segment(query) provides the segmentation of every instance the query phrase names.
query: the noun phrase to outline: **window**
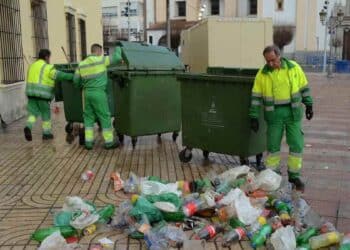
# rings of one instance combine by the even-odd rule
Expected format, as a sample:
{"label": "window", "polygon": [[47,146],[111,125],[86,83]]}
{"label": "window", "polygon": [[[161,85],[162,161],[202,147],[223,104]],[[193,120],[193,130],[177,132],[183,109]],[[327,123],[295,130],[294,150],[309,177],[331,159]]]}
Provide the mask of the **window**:
{"label": "window", "polygon": [[79,19],[79,23],[80,39],[81,54],[81,58],[82,60],[86,58],[87,57],[87,53],[86,36],[86,24],[84,20],[83,19]]}
{"label": "window", "polygon": [[21,31],[20,5],[19,0],[0,0],[0,83],[5,84],[9,84],[25,80],[24,79],[24,68],[23,55]]}
{"label": "window", "polygon": [[39,0],[32,0],[31,3],[32,21],[33,25],[34,53],[34,55],[35,59],[38,55],[38,54],[41,49],[49,49],[48,30],[47,13],[46,6],[46,2]]}
{"label": "window", "polygon": [[284,7],[283,9],[284,5],[284,1],[282,0],[276,0],[276,10],[279,11],[283,11]]}
{"label": "window", "polygon": [[138,16],[138,12],[139,8],[141,10],[140,6],[137,6],[139,5],[135,2],[131,2],[133,3],[130,3],[130,7],[129,8],[127,3],[122,4],[121,7],[121,16],[129,16],[127,15],[134,16]]}
{"label": "window", "polygon": [[257,15],[257,0],[250,0],[249,3],[249,10],[248,15]]}
{"label": "window", "polygon": [[153,36],[149,36],[149,42],[152,46],[153,44]]}
{"label": "window", "polygon": [[69,54],[67,55],[70,62],[75,62],[77,61],[76,48],[76,33],[75,20],[75,16],[69,13],[66,13],[66,20],[67,36],[68,40],[67,41],[68,52]]}
{"label": "window", "polygon": [[220,13],[220,1],[218,0],[211,0],[211,15],[219,15]]}
{"label": "window", "polygon": [[177,10],[176,8],[177,12],[177,16],[182,17],[186,16],[186,2],[184,1],[178,1],[176,2]]}
{"label": "window", "polygon": [[118,11],[117,7],[105,7],[102,9],[102,13],[103,17],[111,17],[118,16]]}

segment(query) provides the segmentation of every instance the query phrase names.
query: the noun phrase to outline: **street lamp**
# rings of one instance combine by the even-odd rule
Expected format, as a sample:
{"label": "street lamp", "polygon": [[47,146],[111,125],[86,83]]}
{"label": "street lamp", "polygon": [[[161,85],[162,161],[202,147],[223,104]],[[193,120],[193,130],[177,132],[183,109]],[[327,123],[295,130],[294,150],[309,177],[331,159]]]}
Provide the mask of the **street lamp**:
{"label": "street lamp", "polygon": [[[320,20],[323,26],[324,24],[325,28],[324,47],[323,66],[323,70],[324,74],[326,71],[326,67],[327,61],[326,63],[327,53],[327,45],[326,47],[327,40],[327,36],[328,32],[326,31],[329,31],[331,37],[331,39],[334,32],[335,34],[337,27],[341,25],[344,18],[344,13],[342,9],[338,9],[336,18],[331,14],[329,18],[328,17],[327,8],[328,10],[329,1],[325,1],[325,4],[323,8],[319,13]],[[327,76],[332,78],[332,45],[330,42],[330,57],[329,55],[330,60],[328,70]],[[329,40],[332,42],[332,39]]]}

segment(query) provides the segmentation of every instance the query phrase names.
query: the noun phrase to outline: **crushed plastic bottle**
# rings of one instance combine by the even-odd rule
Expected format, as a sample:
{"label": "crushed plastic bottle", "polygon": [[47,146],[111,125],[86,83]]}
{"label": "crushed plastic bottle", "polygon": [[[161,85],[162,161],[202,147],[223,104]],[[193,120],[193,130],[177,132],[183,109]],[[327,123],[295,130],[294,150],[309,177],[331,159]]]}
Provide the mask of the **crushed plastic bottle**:
{"label": "crushed plastic bottle", "polygon": [[159,233],[165,236],[166,239],[168,239],[170,247],[174,247],[179,248],[183,246],[183,242],[188,239],[187,235],[179,228],[174,226],[166,225],[168,226],[162,227],[159,231]]}
{"label": "crushed plastic bottle", "polygon": [[224,247],[228,247],[233,244],[238,242],[243,239],[246,235],[244,228],[238,227],[224,234],[222,242],[222,246]]}
{"label": "crushed plastic bottle", "polygon": [[276,199],[271,199],[269,202],[272,207],[278,212],[280,218],[283,225],[289,225],[291,222],[290,212],[291,210],[289,206],[285,203],[280,200]]}
{"label": "crushed plastic bottle", "polygon": [[63,206],[62,211],[72,212],[81,211],[90,213],[94,213],[96,210],[95,206],[91,203],[80,198],[81,197],[75,196],[68,196],[67,198],[66,196],[65,202]]}
{"label": "crushed plastic bottle", "polygon": [[129,177],[124,183],[124,192],[127,193],[135,193],[133,194],[139,193],[140,179],[137,175],[132,172],[130,172]]}
{"label": "crushed plastic bottle", "polygon": [[316,236],[312,237],[309,239],[309,243],[311,247],[311,249],[317,249],[339,243],[341,239],[341,235],[337,232],[331,232],[329,233],[323,234]]}
{"label": "crushed plastic bottle", "polygon": [[130,211],[133,207],[130,201],[128,200],[129,201],[125,201],[120,204],[115,214],[112,218],[112,220],[111,224],[113,228],[118,229],[122,229],[128,227],[129,215],[128,215]]}
{"label": "crushed plastic bottle", "polygon": [[261,229],[263,225],[267,224],[267,221],[265,217],[261,216],[259,216],[256,221],[255,221],[249,226],[249,230],[247,234],[247,235],[250,239],[253,235],[255,233]]}

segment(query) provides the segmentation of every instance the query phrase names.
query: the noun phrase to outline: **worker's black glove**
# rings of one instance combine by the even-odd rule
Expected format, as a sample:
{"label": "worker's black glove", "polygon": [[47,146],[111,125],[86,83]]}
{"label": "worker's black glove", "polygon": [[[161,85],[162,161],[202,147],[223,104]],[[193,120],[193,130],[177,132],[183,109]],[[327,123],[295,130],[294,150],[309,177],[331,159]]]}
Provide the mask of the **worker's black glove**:
{"label": "worker's black glove", "polygon": [[252,124],[250,125],[252,130],[256,133],[258,132],[259,128],[259,122],[257,118],[251,118],[250,123]]}
{"label": "worker's black glove", "polygon": [[310,120],[313,118],[313,109],[311,105],[307,106],[306,105],[306,109],[305,114],[307,119]]}

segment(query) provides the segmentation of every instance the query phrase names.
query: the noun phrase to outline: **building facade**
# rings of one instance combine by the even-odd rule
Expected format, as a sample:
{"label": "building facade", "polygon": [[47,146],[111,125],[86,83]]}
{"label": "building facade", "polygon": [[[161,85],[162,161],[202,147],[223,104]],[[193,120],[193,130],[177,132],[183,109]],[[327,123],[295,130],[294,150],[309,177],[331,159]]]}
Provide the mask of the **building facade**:
{"label": "building facade", "polygon": [[112,43],[118,40],[128,40],[128,27],[130,30],[130,41],[144,41],[144,0],[102,0],[103,29],[105,43]]}
{"label": "building facade", "polygon": [[51,60],[53,64],[59,63],[76,62],[82,60],[89,52],[89,46],[93,43],[102,43],[102,25],[101,2],[98,0],[57,0],[53,1],[37,0],[0,0],[0,116],[8,123],[21,117],[25,114],[25,109],[26,99],[24,91],[25,87],[25,77],[29,65],[36,60],[38,52],[41,48],[46,48],[50,49],[52,53]]}

